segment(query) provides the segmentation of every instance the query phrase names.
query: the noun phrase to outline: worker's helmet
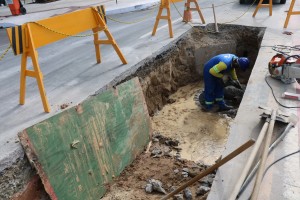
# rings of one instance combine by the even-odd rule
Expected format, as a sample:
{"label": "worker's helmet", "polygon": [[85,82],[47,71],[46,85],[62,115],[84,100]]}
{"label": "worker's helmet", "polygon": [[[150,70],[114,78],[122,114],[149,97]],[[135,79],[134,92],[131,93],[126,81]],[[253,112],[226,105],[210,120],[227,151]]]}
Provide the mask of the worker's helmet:
{"label": "worker's helmet", "polygon": [[237,60],[238,63],[240,68],[243,70],[241,71],[245,71],[249,66],[250,62],[248,58],[244,57],[239,57]]}

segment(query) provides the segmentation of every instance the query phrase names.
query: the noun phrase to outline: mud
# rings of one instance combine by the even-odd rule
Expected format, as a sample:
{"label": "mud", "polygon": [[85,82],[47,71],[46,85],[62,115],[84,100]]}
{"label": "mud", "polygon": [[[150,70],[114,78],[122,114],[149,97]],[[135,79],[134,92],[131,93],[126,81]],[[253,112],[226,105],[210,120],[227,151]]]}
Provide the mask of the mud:
{"label": "mud", "polygon": [[232,119],[218,113],[204,112],[196,105],[193,99],[195,92],[203,87],[202,81],[179,88],[180,89],[170,97],[174,103],[168,104],[160,111],[155,114],[152,118],[152,127],[154,131],[160,132],[163,136],[175,138],[180,141],[180,148],[182,148],[182,158],[194,161],[202,161],[208,165],[214,164],[215,160],[221,155],[227,140],[229,125]]}

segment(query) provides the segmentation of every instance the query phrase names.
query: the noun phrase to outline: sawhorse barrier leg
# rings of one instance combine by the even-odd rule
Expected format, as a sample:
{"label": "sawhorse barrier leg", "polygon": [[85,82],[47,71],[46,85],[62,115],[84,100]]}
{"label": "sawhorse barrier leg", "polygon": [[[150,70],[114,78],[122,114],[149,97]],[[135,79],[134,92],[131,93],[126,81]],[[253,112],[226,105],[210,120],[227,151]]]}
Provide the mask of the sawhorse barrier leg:
{"label": "sawhorse barrier leg", "polygon": [[[152,32],[152,36],[153,36],[157,33],[156,32],[158,25],[160,19],[164,19],[168,20],[169,32],[170,38],[173,38],[172,24],[171,17],[170,8],[170,4],[169,0],[164,0],[166,1],[162,2],[161,3],[158,14],[156,18],[156,21]],[[163,9],[166,9],[167,13],[167,15],[166,16],[162,16]]]}
{"label": "sawhorse barrier leg", "polygon": [[268,7],[269,9],[269,16],[272,16],[272,0],[269,0],[269,4],[262,4],[263,0],[260,0],[253,14],[253,16],[254,18],[257,13],[259,11],[257,10],[263,7]]}
{"label": "sawhorse barrier leg", "polygon": [[300,15],[300,11],[293,11],[293,8],[296,0],[292,0],[288,11],[284,26],[284,28],[287,28],[289,21],[291,15]]}
{"label": "sawhorse barrier leg", "polygon": [[[204,23],[205,25],[205,20],[200,9],[200,7],[197,1],[198,0],[187,0],[186,6],[187,10],[193,11],[197,11],[201,19],[203,25]],[[194,3],[195,4],[195,8],[191,8],[190,5],[190,3]]]}
{"label": "sawhorse barrier leg", "polygon": [[[31,40],[32,36],[31,31],[29,24],[26,25],[27,28],[24,30],[27,31],[28,39],[29,45],[28,43],[29,51],[23,53],[22,56],[21,65],[20,86],[20,104],[23,105],[25,104],[26,84],[26,78],[27,76],[35,78],[37,82],[42,102],[43,106],[45,112],[49,113],[50,111],[48,100],[46,97],[46,94],[43,82],[43,75],[40,69],[40,67],[38,61],[38,54],[36,50],[35,49],[33,41]],[[33,70],[28,70],[27,67],[27,58],[30,57],[32,61],[33,66]]]}

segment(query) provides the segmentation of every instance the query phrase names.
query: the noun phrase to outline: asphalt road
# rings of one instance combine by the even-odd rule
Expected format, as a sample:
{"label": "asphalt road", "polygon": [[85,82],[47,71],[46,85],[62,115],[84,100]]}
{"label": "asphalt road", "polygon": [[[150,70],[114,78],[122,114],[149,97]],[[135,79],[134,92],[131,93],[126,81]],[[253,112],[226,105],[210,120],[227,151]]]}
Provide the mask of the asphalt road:
{"label": "asphalt road", "polygon": [[6,31],[5,29],[0,29],[0,52],[2,52],[3,48],[5,48],[9,45],[9,41],[7,36]]}

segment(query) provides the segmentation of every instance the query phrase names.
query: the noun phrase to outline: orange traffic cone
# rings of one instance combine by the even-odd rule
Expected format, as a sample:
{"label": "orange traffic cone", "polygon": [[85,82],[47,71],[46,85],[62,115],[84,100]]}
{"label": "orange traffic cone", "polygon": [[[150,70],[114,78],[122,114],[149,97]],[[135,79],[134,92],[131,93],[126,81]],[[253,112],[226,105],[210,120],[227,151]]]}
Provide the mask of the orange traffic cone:
{"label": "orange traffic cone", "polygon": [[183,21],[187,23],[190,22],[191,22],[192,18],[192,13],[189,6],[189,3],[185,2],[185,6],[183,18]]}

